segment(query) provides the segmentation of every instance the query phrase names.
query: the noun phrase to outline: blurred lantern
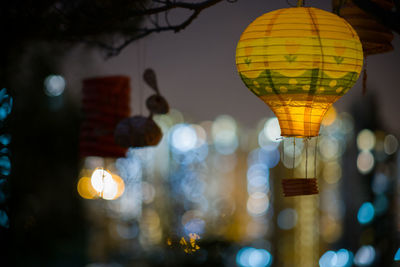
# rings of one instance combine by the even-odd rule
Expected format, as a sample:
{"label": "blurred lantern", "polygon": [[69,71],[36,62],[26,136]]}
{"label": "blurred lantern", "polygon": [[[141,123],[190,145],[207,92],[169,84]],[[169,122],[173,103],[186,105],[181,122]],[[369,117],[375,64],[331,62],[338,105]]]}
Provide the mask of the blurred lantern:
{"label": "blurred lantern", "polygon": [[[394,37],[393,33],[376,19],[376,18],[364,11],[354,4],[352,0],[341,0],[343,1],[333,0],[334,8],[338,11],[339,15],[349,22],[355,30],[359,36],[361,41],[365,57],[372,55],[393,51],[393,47],[391,43]],[[390,10],[394,7],[394,3],[390,0],[374,0],[373,2],[385,10]],[[366,70],[366,64],[364,67],[363,88],[364,95],[366,91],[366,81],[367,77]]]}
{"label": "blurred lantern", "polygon": [[115,143],[113,135],[115,127],[117,126],[118,122],[130,115],[130,108],[129,104],[130,98],[130,81],[129,77],[121,76],[112,76],[108,77],[103,77],[87,79],[83,81],[83,92],[82,109],[84,118],[81,125],[80,142],[80,155],[83,157],[91,156],[106,157],[124,157],[127,149],[121,147]]}
{"label": "blurred lantern", "polygon": [[81,125],[80,140],[80,155],[83,159],[83,168],[81,178],[78,182],[78,192],[83,198],[90,199],[95,199],[100,197],[106,199],[114,199],[119,197],[124,190],[120,188],[123,181],[115,174],[111,172],[112,178],[108,180],[103,187],[104,180],[101,181],[102,188],[97,188],[93,186],[93,178],[86,177],[96,175],[96,168],[109,168],[113,166],[116,158],[125,156],[127,149],[119,146],[115,143],[113,134],[118,122],[130,115],[130,81],[129,77],[123,76],[110,76],[106,77],[91,78],[83,81],[83,93],[82,106],[83,120]]}
{"label": "blurred lantern", "polygon": [[124,147],[143,147],[154,146],[158,144],[162,138],[162,132],[160,128],[153,119],[153,114],[165,114],[169,112],[169,105],[165,99],[159,92],[155,72],[151,69],[146,69],[143,76],[144,81],[157,93],[147,98],[146,105],[150,112],[149,117],[139,115],[124,119],[118,125],[115,130],[115,141],[120,145]]}
{"label": "blurred lantern", "polygon": [[[393,33],[373,17],[358,7],[350,0],[346,0],[344,4],[339,8],[339,12],[340,16],[344,18],[355,30],[359,36],[363,47],[364,54],[365,56],[383,53],[388,52],[393,50],[393,47],[391,43],[394,37]],[[383,9],[387,10],[391,10],[394,5],[392,1],[382,0],[374,0],[373,2],[379,5]]]}
{"label": "blurred lantern", "polygon": [[[281,9],[264,14],[251,23],[242,34],[236,50],[236,62],[238,71],[245,85],[271,108],[279,120],[282,137],[298,137],[305,138],[305,147],[308,148],[307,142],[312,137],[318,136],[321,122],[325,114],[332,104],[348,91],[358,79],[363,63],[363,56],[362,47],[357,34],[349,24],[343,19],[334,14],[315,8],[301,7],[303,1],[299,1],[298,7]],[[316,178],[312,179],[283,179],[284,194],[288,196],[318,193]],[[306,165],[306,178],[307,178],[307,163]]]}

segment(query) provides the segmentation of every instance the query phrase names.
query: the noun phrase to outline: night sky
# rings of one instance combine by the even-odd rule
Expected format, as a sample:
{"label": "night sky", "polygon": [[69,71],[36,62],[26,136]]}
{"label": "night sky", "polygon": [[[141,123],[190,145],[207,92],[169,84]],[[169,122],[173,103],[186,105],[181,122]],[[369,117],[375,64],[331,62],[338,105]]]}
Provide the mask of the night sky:
{"label": "night sky", "polygon": [[[67,94],[79,100],[82,79],[93,76],[125,74],[132,78],[132,105],[134,114],[141,113],[139,97],[141,91],[144,104],[146,94],[151,94],[150,88],[142,82],[141,76],[145,67],[152,67],[157,73],[160,90],[170,102],[171,107],[182,111],[186,118],[191,118],[195,121],[212,120],[219,114],[229,114],[245,126],[254,127],[261,118],[273,115],[270,109],[244,86],[237,73],[235,63],[235,49],[241,34],[250,22],[262,14],[276,9],[290,7],[285,0],[239,0],[235,3],[223,2],[203,11],[197,19],[182,32],[154,34],[131,45],[118,56],[107,60],[99,50],[89,52],[81,46],[73,50],[67,57],[64,63],[63,73],[68,81]],[[398,122],[400,91],[398,87],[399,78],[400,42],[399,37],[396,33],[393,43],[395,50],[389,53],[368,57],[368,94],[373,94],[378,101],[379,112],[384,128],[394,133],[400,133],[400,126]],[[334,105],[341,111],[347,111],[354,102],[364,101],[365,105],[369,105],[362,94],[361,77],[356,85]],[[312,6],[331,11],[331,0],[314,1],[306,1],[306,6]],[[171,22],[184,20],[186,14],[177,12],[171,12]],[[289,1],[294,5],[297,1]]]}

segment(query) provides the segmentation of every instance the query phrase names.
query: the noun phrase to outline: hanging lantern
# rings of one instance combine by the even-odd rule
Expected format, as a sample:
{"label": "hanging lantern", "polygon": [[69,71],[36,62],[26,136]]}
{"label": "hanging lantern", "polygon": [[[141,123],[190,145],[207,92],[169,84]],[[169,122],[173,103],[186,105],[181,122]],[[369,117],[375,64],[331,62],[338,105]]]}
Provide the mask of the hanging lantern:
{"label": "hanging lantern", "polygon": [[[354,4],[352,0],[346,0],[343,6],[339,3],[334,2],[334,8],[338,10],[340,14],[356,31],[360,38],[363,48],[365,60],[367,56],[389,52],[394,49],[391,43],[394,37],[392,32],[372,16],[364,11]],[[382,9],[389,10],[393,8],[394,4],[392,1],[382,0],[375,0],[374,2],[379,5]],[[363,77],[363,94],[366,94],[367,84],[367,72],[366,61],[365,61]]]}
{"label": "hanging lantern", "polygon": [[[125,76],[109,76],[105,77],[90,78],[83,81],[82,100],[82,110],[83,120],[81,124],[79,146],[80,155],[82,159],[82,167],[77,187],[78,192],[82,198],[89,199],[96,199],[101,198],[111,200],[122,196],[124,183],[120,177],[114,163],[116,158],[125,156],[127,149],[118,145],[114,139],[114,130],[118,122],[130,115],[130,78]],[[109,174],[106,179],[99,179],[96,170],[102,170],[101,174]]]}
{"label": "hanging lantern", "polygon": [[[347,0],[345,4],[340,8],[340,16],[344,18],[355,30],[359,36],[363,47],[364,54],[365,56],[382,53],[393,51],[393,47],[391,43],[394,37],[393,33],[378,21],[372,16],[367,13],[354,4],[351,0]],[[391,10],[394,6],[392,1],[380,0],[373,1],[382,7],[382,8],[387,10]]]}
{"label": "hanging lantern", "polygon": [[[296,137],[309,138],[318,136],[321,122],[329,107],[350,89],[358,79],[363,63],[363,56],[362,47],[356,32],[346,21],[336,15],[319,9],[306,7],[296,7],[277,10],[264,14],[251,23],[242,34],[236,50],[236,62],[238,71],[244,83],[249,89],[269,106],[278,118],[282,137]],[[283,181],[285,195],[291,195],[314,194],[318,192],[316,188],[316,177],[312,179],[287,179]]]}

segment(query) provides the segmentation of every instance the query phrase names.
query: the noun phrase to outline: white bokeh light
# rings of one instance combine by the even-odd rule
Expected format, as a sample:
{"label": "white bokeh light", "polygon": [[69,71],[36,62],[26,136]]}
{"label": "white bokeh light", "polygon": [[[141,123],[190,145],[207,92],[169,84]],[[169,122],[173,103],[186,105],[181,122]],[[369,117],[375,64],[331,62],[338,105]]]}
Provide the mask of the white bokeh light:
{"label": "white bokeh light", "polygon": [[173,127],[171,131],[171,145],[178,151],[184,153],[189,151],[195,148],[198,141],[197,134],[196,136],[196,131],[192,126],[185,124],[178,124]]}
{"label": "white bokeh light", "polygon": [[65,79],[60,75],[50,75],[48,76],[47,76],[44,82],[45,90],[46,95],[53,97],[60,96],[64,91],[66,84]]}

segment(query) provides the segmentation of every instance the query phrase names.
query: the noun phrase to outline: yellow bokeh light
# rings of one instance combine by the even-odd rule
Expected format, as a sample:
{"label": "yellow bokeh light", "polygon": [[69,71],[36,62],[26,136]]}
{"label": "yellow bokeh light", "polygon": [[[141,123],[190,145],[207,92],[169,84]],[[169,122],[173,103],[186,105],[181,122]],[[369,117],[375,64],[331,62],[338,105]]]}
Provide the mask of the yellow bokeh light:
{"label": "yellow bokeh light", "polygon": [[77,187],[78,192],[81,197],[87,199],[96,199],[100,197],[100,195],[93,187],[91,183],[91,178],[87,177],[83,177],[79,179]]}
{"label": "yellow bokeh light", "polygon": [[335,110],[334,106],[331,106],[326,113],[323,119],[322,124],[322,125],[327,126],[331,125],[336,119],[337,115],[336,108]]}
{"label": "yellow bokeh light", "polygon": [[[106,200],[114,200],[120,197],[124,192],[125,188],[125,184],[122,178],[119,176],[103,169],[99,168],[93,171],[91,177],[82,177],[78,182],[77,189],[79,194],[82,198],[89,199],[95,199],[102,198]],[[86,169],[83,173],[89,173]]]}

